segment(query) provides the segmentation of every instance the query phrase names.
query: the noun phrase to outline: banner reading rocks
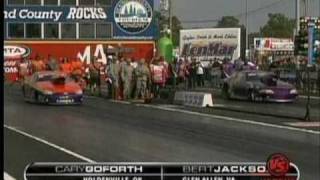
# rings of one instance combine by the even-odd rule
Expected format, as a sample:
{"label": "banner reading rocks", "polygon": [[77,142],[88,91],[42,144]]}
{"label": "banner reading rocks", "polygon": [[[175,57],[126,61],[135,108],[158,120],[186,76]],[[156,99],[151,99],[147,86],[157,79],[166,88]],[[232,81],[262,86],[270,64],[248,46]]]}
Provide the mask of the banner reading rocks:
{"label": "banner reading rocks", "polygon": [[213,28],[209,29],[198,29],[180,30],[180,57],[193,57],[201,60],[205,66],[210,62],[209,61],[215,58],[222,59],[227,58],[232,61],[236,59],[240,58],[240,54],[241,30],[240,28]]}

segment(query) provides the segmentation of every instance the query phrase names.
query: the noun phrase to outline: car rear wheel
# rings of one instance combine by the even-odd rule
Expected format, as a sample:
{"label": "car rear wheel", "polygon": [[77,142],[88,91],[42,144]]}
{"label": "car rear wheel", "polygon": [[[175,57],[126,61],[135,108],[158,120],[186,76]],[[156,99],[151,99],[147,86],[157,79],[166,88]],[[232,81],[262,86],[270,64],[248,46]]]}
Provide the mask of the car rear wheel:
{"label": "car rear wheel", "polygon": [[30,101],[27,96],[26,91],[26,90],[25,86],[22,86],[22,90],[23,98],[25,102],[29,102]]}
{"label": "car rear wheel", "polygon": [[230,99],[231,98],[230,94],[229,90],[230,91],[228,84],[224,84],[223,86],[222,93],[225,98]]}

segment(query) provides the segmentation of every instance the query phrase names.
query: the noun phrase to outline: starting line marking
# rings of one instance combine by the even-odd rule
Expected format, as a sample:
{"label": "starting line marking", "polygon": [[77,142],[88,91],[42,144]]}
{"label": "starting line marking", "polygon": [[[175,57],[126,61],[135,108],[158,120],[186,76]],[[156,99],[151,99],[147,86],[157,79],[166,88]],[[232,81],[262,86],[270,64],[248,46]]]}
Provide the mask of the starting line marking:
{"label": "starting line marking", "polygon": [[285,123],[285,124],[296,127],[320,127],[320,122],[297,122],[293,123]]}
{"label": "starting line marking", "polygon": [[9,173],[4,172],[4,180],[16,180],[16,179],[8,174]]}
{"label": "starting line marking", "polygon": [[45,144],[49,146],[65,153],[70,155],[87,162],[91,163],[95,163],[95,161],[81,155],[77,153],[71,151],[55,144],[49,142],[45,140],[32,135],[20,130],[10,126],[6,125],[4,125],[4,127],[10,130],[22,135],[30,138],[34,140]]}
{"label": "starting line marking", "polygon": [[157,109],[174,112],[178,112],[188,114],[206,117],[219,119],[236,122],[248,124],[257,125],[262,126],[288,130],[300,132],[307,133],[311,134],[320,135],[320,131],[316,131],[312,130],[298,128],[294,127],[279,125],[266,123],[243,119],[229,117],[216,115],[207,114],[178,109],[174,108],[165,107],[150,105],[142,104],[138,104],[135,106],[154,108],[152,109]]}

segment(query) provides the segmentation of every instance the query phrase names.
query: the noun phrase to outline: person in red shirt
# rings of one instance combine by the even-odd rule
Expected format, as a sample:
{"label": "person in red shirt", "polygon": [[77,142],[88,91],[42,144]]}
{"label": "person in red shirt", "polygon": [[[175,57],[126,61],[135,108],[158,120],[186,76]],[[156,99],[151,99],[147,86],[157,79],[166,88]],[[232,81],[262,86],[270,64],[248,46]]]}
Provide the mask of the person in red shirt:
{"label": "person in red shirt", "polygon": [[152,60],[150,66],[151,75],[152,85],[152,91],[154,95],[154,97],[158,97],[159,95],[160,88],[163,88],[165,85],[167,76],[167,72],[166,68],[162,63],[160,59],[154,59],[156,60]]}
{"label": "person in red shirt", "polygon": [[72,66],[71,63],[70,63],[68,58],[64,58],[62,64],[60,65],[61,71],[62,71],[67,74],[69,74],[67,75],[71,74],[72,70]]}
{"label": "person in red shirt", "polygon": [[167,80],[170,78],[169,71],[169,64],[166,62],[164,57],[162,55],[159,59],[158,65],[162,66],[164,70],[165,80],[164,85],[165,85]]}
{"label": "person in red shirt", "polygon": [[73,59],[72,61],[71,59],[72,74],[72,75],[77,76],[82,76],[84,72],[84,67],[82,62],[78,59]]}
{"label": "person in red shirt", "polygon": [[35,60],[32,61],[32,71],[33,73],[43,71],[47,68],[46,67],[44,62],[37,54]]}

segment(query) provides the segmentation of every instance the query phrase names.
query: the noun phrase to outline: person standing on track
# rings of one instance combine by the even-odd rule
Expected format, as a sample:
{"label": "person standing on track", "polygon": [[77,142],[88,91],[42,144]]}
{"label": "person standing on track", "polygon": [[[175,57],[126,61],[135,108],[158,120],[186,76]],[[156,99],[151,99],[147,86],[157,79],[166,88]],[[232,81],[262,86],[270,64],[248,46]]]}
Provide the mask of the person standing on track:
{"label": "person standing on track", "polygon": [[36,54],[35,60],[32,61],[32,73],[44,71],[46,68],[44,61],[37,55]]}
{"label": "person standing on track", "polygon": [[107,72],[108,76],[111,80],[111,93],[112,99],[118,100],[120,99],[119,95],[120,75],[120,66],[119,61],[115,58],[110,59],[108,60],[111,61],[107,68]]}
{"label": "person standing on track", "polygon": [[48,70],[53,71],[58,71],[59,69],[59,64],[55,58],[50,55],[48,57]]}
{"label": "person standing on track", "polygon": [[97,61],[97,59],[95,56],[93,63],[89,65],[89,70],[90,78],[89,83],[90,81],[90,90],[92,94],[95,94],[98,88],[99,91],[100,87],[100,69],[99,65]]}
{"label": "person standing on track", "polygon": [[184,88],[187,89],[187,85],[186,78],[187,78],[189,74],[187,64],[184,59],[179,59],[178,64],[177,62],[176,70],[178,77],[178,83],[182,83],[184,84]]}
{"label": "person standing on track", "polygon": [[129,58],[127,59],[126,60],[126,64],[122,64],[121,67],[121,79],[123,83],[123,100],[129,100],[131,97],[132,82],[133,78],[133,70],[134,70],[132,66],[131,65],[131,59]]}
{"label": "person standing on track", "polygon": [[64,58],[62,64],[60,65],[61,71],[69,75],[70,73],[71,75],[72,69],[71,63],[70,63],[68,58]]}
{"label": "person standing on track", "polygon": [[19,65],[19,80],[20,78],[22,83],[27,75],[28,76],[29,76],[31,71],[31,66],[30,61],[26,58],[25,57]]}
{"label": "person standing on track", "polygon": [[152,82],[152,92],[154,96],[155,97],[159,97],[160,93],[159,94],[160,88],[163,88],[165,86],[167,74],[166,75],[165,67],[161,65],[159,60],[157,59],[152,61],[150,65],[151,76]]}
{"label": "person standing on track", "polygon": [[201,62],[202,61],[198,61],[196,67],[197,67],[196,71],[197,77],[197,85],[200,87],[204,87],[204,67]]}
{"label": "person standing on track", "polygon": [[151,79],[150,76],[150,72],[148,67],[145,62],[145,59],[141,59],[138,64],[137,68],[135,70],[136,84],[135,99],[136,99],[140,98],[138,97],[145,98],[147,94],[147,87],[148,81],[152,80]]}

